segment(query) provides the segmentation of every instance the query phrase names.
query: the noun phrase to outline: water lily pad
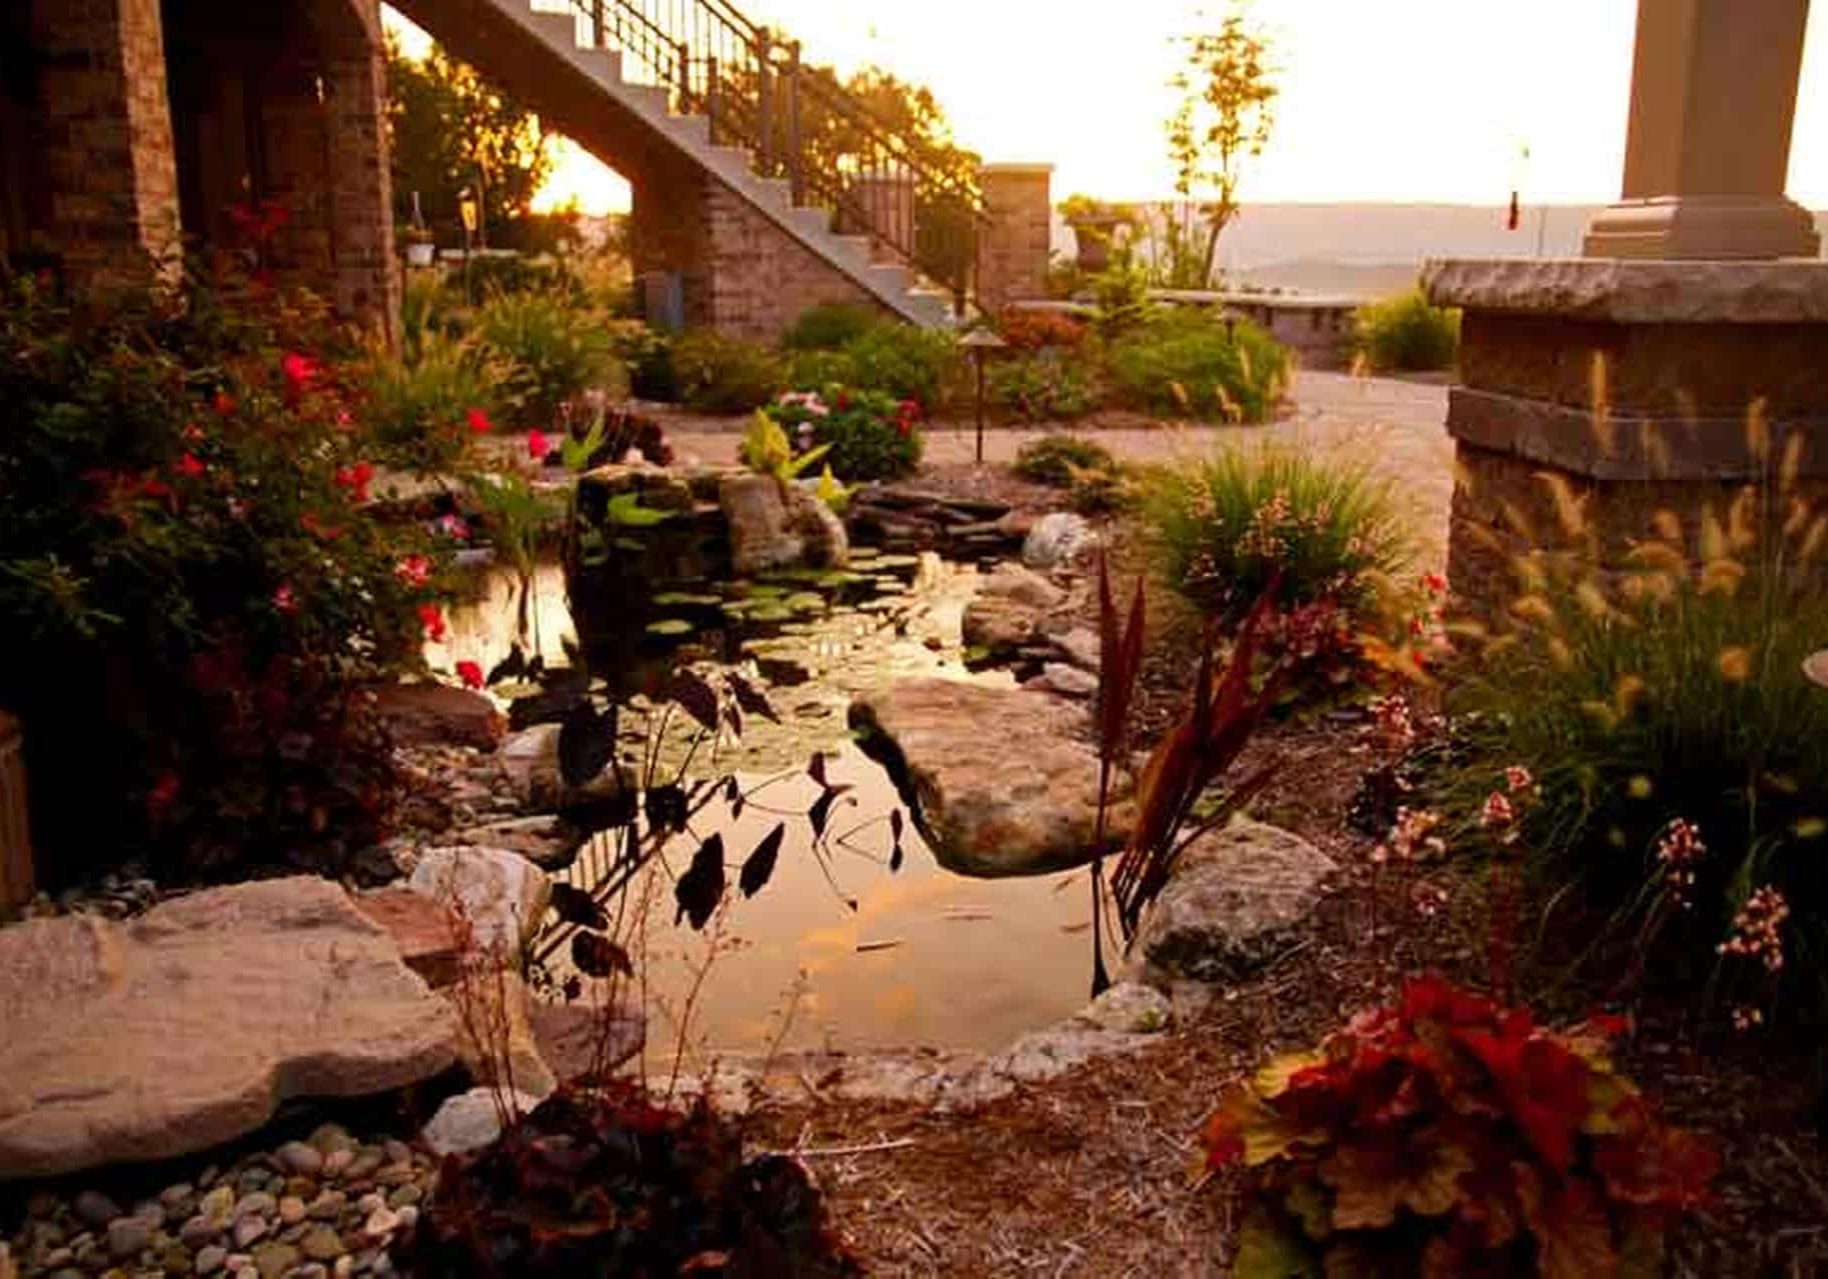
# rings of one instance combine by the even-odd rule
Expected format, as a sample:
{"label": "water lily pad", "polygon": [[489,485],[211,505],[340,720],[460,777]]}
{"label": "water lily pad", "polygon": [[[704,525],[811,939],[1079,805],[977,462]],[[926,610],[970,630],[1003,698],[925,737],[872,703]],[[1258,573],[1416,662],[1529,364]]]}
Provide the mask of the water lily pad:
{"label": "water lily pad", "polygon": [[737,584],[740,592],[744,597],[754,600],[778,599],[788,594],[788,590],[784,586],[766,583],[749,583],[745,584]]}
{"label": "water lily pad", "polygon": [[667,592],[654,596],[653,603],[660,607],[714,607],[723,603],[722,598],[718,596],[685,592]]}
{"label": "water lily pad", "polygon": [[910,554],[885,554],[876,557],[869,566],[873,569],[882,570],[908,568],[916,568],[919,563],[919,556]]}
{"label": "water lily pad", "polygon": [[795,614],[784,602],[775,600],[762,600],[754,603],[746,614],[747,619],[754,622],[765,623],[784,622],[790,620]]}
{"label": "water lily pad", "polygon": [[813,592],[800,592],[787,597],[783,602],[784,607],[800,613],[823,611],[827,605],[825,597]]}
{"label": "water lily pad", "polygon": [[671,637],[689,634],[696,630],[696,624],[688,620],[679,618],[664,618],[651,623],[646,627],[647,633],[657,636]]}

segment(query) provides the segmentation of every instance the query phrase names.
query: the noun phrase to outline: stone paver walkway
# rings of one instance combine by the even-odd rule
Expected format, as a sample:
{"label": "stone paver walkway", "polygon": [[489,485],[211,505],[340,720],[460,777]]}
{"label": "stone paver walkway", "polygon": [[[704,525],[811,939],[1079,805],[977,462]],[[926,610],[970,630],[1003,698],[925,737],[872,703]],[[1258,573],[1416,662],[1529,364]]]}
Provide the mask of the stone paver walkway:
{"label": "stone paver walkway", "polygon": [[[1097,437],[1119,457],[1132,462],[1154,462],[1199,455],[1222,442],[1274,441],[1328,456],[1363,461],[1391,480],[1395,497],[1409,518],[1420,566],[1437,568],[1444,563],[1448,513],[1452,489],[1453,447],[1445,432],[1447,389],[1441,384],[1302,370],[1295,377],[1290,408],[1279,421],[1260,427],[1096,425]],[[743,422],[669,421],[668,436],[680,457],[711,463],[734,463]],[[928,431],[926,461],[940,465],[971,462],[975,435],[968,420],[949,420],[933,424]],[[986,461],[1008,464],[1023,444],[1045,432],[1035,428],[992,428],[986,432]]]}

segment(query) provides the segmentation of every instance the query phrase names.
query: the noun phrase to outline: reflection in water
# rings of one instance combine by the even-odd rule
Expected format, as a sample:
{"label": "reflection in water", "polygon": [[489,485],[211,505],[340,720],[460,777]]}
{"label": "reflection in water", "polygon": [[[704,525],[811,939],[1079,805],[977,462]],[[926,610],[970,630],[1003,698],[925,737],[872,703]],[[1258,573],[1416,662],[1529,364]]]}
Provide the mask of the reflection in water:
{"label": "reflection in water", "polygon": [[[705,835],[723,833],[733,894],[721,927],[729,950],[718,957],[696,1000],[692,1038],[715,1054],[738,1055],[765,1051],[780,1030],[778,1011],[799,991],[783,1047],[853,1050],[929,1045],[949,1049],[988,1049],[1075,1011],[1085,1001],[1090,965],[1084,931],[1090,913],[1084,873],[979,881],[941,869],[911,824],[902,836],[906,858],[899,872],[890,873],[888,814],[900,802],[886,774],[854,748],[846,748],[829,762],[829,781],[850,787],[831,817],[835,833],[863,827],[830,853],[829,879],[813,849],[806,821],[759,807],[802,814],[819,789],[801,776],[761,789],[737,818],[719,796],[629,886],[629,901],[651,894],[644,949],[649,993],[662,1008],[681,1008],[709,940],[674,921],[673,885]],[[754,897],[744,900],[733,886],[742,859],[782,819],[789,834],[771,883]],[[607,873],[614,850],[601,839],[561,879],[588,891]],[[673,1053],[674,1029],[665,1016],[656,1014],[650,1026],[650,1060],[663,1063]],[[570,969],[561,946],[552,967],[561,979]],[[765,779],[744,775],[745,790]]]}

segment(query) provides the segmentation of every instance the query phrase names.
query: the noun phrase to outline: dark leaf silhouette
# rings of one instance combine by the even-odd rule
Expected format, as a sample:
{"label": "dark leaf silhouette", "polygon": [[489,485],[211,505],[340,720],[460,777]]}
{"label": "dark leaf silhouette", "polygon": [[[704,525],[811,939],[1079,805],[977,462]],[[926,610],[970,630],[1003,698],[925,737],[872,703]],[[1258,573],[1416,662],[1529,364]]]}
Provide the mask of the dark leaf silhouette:
{"label": "dark leaf silhouette", "polygon": [[902,811],[898,808],[892,808],[890,815],[889,822],[894,842],[898,845],[903,837],[904,823]]}
{"label": "dark leaf silhouette", "polygon": [[688,670],[681,670],[674,673],[666,688],[666,697],[680,706],[708,732],[716,732],[719,720],[719,699],[714,689],[703,678]]}
{"label": "dark leaf silhouette", "polygon": [[675,922],[688,917],[694,930],[703,930],[726,891],[727,881],[723,858],[722,836],[714,833],[702,843],[685,874],[680,877],[675,886],[675,895],[678,906]]}
{"label": "dark leaf silhouette", "polygon": [[581,927],[601,930],[607,928],[608,920],[602,905],[588,893],[568,883],[554,882],[551,888],[551,906],[561,920]]}
{"label": "dark leaf silhouette", "polygon": [[687,801],[684,791],[676,783],[648,789],[645,796],[644,809],[650,829],[677,832],[684,829],[687,816]]}
{"label": "dark leaf silhouette", "polygon": [[903,847],[899,842],[895,842],[890,856],[889,867],[892,874],[900,871],[905,857]]}
{"label": "dark leaf silhouette", "polygon": [[785,833],[785,823],[778,824],[761,840],[745,862],[741,870],[739,883],[744,897],[751,897],[768,883],[775,869]]}
{"label": "dark leaf silhouette", "polygon": [[727,804],[735,804],[740,801],[742,793],[740,782],[736,776],[732,775],[726,778],[724,784],[724,799]]}
{"label": "dark leaf silhouette", "polygon": [[778,716],[765,696],[739,674],[731,673],[726,676],[726,683],[735,700],[746,714],[757,715],[776,723],[780,722]]}
{"label": "dark leaf silhouette", "polygon": [[724,717],[733,734],[739,738],[743,735],[743,718],[741,710],[734,701],[725,705],[724,710]]}
{"label": "dark leaf silhouette", "polygon": [[561,776],[568,786],[580,787],[595,779],[613,759],[615,744],[615,714],[600,715],[589,701],[578,702],[566,716],[560,730],[558,749]]}
{"label": "dark leaf silhouette", "polygon": [[582,996],[583,990],[582,979],[576,974],[570,974],[565,980],[562,986],[562,994],[567,1003],[574,1003]]}
{"label": "dark leaf silhouette", "polygon": [[525,655],[521,645],[517,642],[511,646],[509,655],[496,664],[489,672],[485,681],[487,685],[492,686],[506,680],[526,675],[527,667]]}
{"label": "dark leaf silhouette", "polygon": [[829,820],[831,809],[839,793],[829,788],[823,791],[808,811],[807,816],[816,836],[822,838]]}
{"label": "dark leaf silhouette", "polygon": [[586,837],[606,831],[626,827],[634,823],[639,811],[639,795],[632,787],[624,787],[607,796],[595,797],[566,806],[561,813],[566,822],[580,830]]}
{"label": "dark leaf silhouette", "polygon": [[827,781],[825,759],[823,753],[815,753],[807,765],[807,775],[822,787],[830,787]]}
{"label": "dark leaf silhouette", "polygon": [[587,931],[580,931],[573,936],[571,944],[571,957],[575,966],[586,975],[598,978],[606,978],[617,972],[632,978],[634,974],[632,960],[624,948],[599,933]]}

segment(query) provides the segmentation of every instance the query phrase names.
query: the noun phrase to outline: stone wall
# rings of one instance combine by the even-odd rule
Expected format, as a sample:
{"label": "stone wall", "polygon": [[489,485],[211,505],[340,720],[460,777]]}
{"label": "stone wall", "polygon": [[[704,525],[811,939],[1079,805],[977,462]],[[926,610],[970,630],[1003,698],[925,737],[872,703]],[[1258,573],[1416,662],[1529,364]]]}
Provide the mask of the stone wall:
{"label": "stone wall", "polygon": [[809,306],[842,301],[892,313],[867,291],[818,256],[732,190],[679,155],[649,153],[630,163],[628,175],[635,195],[629,233],[635,273],[678,272],[682,280],[687,326],[709,328],[726,335],[760,341],[776,341]]}
{"label": "stone wall", "polygon": [[980,175],[990,223],[981,232],[978,291],[983,309],[993,313],[1014,302],[1045,298],[1051,244],[1051,165],[985,165]]}

